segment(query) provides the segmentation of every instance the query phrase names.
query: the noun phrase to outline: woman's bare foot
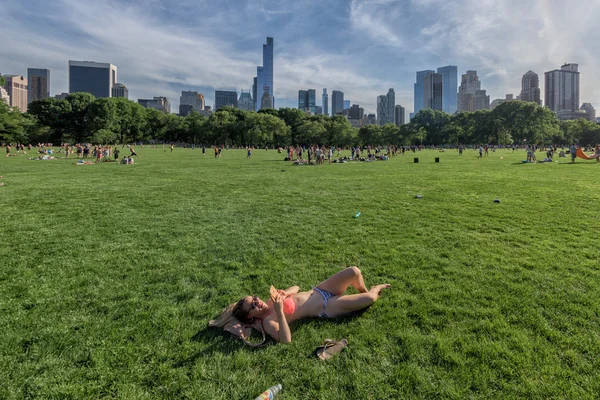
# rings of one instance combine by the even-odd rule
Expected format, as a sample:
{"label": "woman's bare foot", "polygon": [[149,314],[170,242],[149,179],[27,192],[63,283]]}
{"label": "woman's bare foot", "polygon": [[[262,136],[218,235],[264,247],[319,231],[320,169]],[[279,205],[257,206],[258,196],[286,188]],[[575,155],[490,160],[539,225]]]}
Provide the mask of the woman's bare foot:
{"label": "woman's bare foot", "polygon": [[375,294],[379,295],[382,290],[387,288],[391,288],[391,285],[389,284],[379,284],[381,285],[376,285],[371,287],[370,291],[375,293]]}

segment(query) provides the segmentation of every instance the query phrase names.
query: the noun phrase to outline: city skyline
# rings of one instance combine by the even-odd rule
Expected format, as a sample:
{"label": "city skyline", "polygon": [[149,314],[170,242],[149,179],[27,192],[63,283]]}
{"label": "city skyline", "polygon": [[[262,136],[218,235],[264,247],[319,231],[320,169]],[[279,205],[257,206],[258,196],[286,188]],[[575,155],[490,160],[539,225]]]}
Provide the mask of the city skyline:
{"label": "city skyline", "polygon": [[[593,40],[576,47],[569,45],[592,33],[589,22],[600,16],[600,3],[585,0],[577,5],[587,13],[537,0],[524,5],[512,0],[481,4],[476,8],[468,7],[473,1],[459,0],[450,6],[438,0],[424,2],[383,0],[362,1],[354,0],[328,6],[315,1],[300,2],[250,1],[241,6],[235,1],[222,1],[217,8],[209,2],[183,0],[176,7],[154,2],[136,3],[59,0],[45,13],[23,15],[21,2],[6,0],[3,5],[3,23],[0,28],[5,43],[0,50],[0,73],[26,75],[28,68],[45,68],[52,71],[51,96],[68,90],[67,60],[91,60],[108,62],[119,67],[119,81],[128,86],[130,99],[165,96],[172,100],[175,111],[181,90],[197,91],[205,95],[207,104],[214,104],[214,90],[251,90],[257,66],[262,64],[261,46],[267,37],[274,37],[274,95],[276,108],[296,106],[298,89],[307,88],[326,88],[339,91],[370,113],[376,111],[376,97],[391,87],[395,88],[397,103],[406,104],[406,112],[411,112],[415,71],[442,65],[457,65],[459,75],[475,69],[491,99],[504,97],[506,93],[521,93],[521,76],[531,69],[541,75],[566,63],[579,63],[581,75],[580,103],[600,104],[600,78],[595,72],[600,63],[593,55],[600,47]],[[327,28],[299,39],[296,32],[305,24],[304,33],[322,25]],[[241,34],[233,29],[241,20],[245,28]],[[32,8],[46,3],[32,0]],[[331,40],[321,41],[322,34],[328,34]]]}

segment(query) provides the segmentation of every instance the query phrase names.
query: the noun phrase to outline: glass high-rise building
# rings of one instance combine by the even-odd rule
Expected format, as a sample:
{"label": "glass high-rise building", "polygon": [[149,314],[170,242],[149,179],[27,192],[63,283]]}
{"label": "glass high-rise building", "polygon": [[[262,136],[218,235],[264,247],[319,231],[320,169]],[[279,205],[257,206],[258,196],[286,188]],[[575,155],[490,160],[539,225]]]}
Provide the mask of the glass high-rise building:
{"label": "glass high-rise building", "polygon": [[332,111],[331,115],[334,116],[338,114],[339,113],[343,112],[344,108],[344,94],[343,92],[334,90],[332,93],[332,97],[331,104]]}
{"label": "glass high-rise building", "polygon": [[457,97],[458,89],[458,70],[457,66],[448,65],[450,66],[441,67],[437,68],[437,73],[442,75],[442,89],[443,93],[442,106],[442,111],[451,114],[457,113],[458,103]]}
{"label": "glass high-rise building", "polygon": [[323,89],[322,100],[322,106],[323,114],[325,115],[329,115],[328,98],[327,89],[325,88]]}
{"label": "glass high-rise building", "polygon": [[112,96],[112,89],[117,82],[117,67],[109,63],[100,63],[88,61],[77,61],[69,60],[69,93],[86,92],[91,94],[98,98],[106,98]]}
{"label": "glass high-rise building", "polygon": [[[264,91],[268,91],[271,98],[271,103],[274,104],[274,88],[273,75],[274,43],[272,37],[267,37],[266,42],[263,46],[263,65],[257,67],[257,77],[256,92],[264,95]],[[257,103],[257,112],[261,106]]]}
{"label": "glass high-rise building", "polygon": [[50,69],[27,68],[28,86],[28,104],[33,101],[45,99],[50,97]]}
{"label": "glass high-rise building", "polygon": [[425,76],[431,73],[436,73],[432,70],[424,70],[422,71],[417,71],[416,76],[416,82],[414,85],[414,113],[412,114],[416,114],[423,108],[424,100],[424,80]]}
{"label": "glass high-rise building", "polygon": [[424,77],[424,100],[423,109],[431,109],[441,111],[443,110],[443,75],[436,73],[430,73]]}
{"label": "glass high-rise building", "polygon": [[316,113],[316,93],[315,89],[309,89],[307,90],[299,90],[298,95],[298,109],[307,112],[314,114]]}
{"label": "glass high-rise building", "polygon": [[237,108],[238,106],[238,97],[236,91],[221,91],[217,90],[215,93],[215,98],[214,111],[216,111],[220,108],[226,106]]}

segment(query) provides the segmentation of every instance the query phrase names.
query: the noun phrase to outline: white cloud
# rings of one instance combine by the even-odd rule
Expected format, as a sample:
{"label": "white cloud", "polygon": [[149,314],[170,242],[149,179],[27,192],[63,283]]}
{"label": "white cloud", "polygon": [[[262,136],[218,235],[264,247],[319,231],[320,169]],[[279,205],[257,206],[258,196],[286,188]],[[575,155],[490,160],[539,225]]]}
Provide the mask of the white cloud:
{"label": "white cloud", "polygon": [[[266,36],[275,36],[275,94],[277,105],[296,106],[298,89],[315,88],[320,95],[322,88],[344,91],[346,97],[371,112],[375,111],[376,96],[394,86],[398,103],[412,110],[412,90],[415,70],[451,64],[458,65],[461,73],[469,69],[478,70],[483,86],[493,98],[519,92],[521,76],[530,69],[538,73],[543,85],[543,73],[567,62],[580,63],[582,100],[600,107],[599,76],[600,61],[595,56],[600,49],[595,39],[594,23],[600,16],[600,1],[582,0],[576,4],[549,0],[454,0],[351,0],[343,6],[315,0],[284,1],[272,0],[249,0],[241,6],[238,1],[180,0],[174,8],[159,0],[132,0],[124,4],[113,0],[59,0],[42,4],[46,12],[43,16],[24,8],[18,0],[4,0],[0,37],[4,38],[0,51],[0,72],[25,74],[27,67],[49,68],[52,72],[52,94],[67,90],[67,59],[113,62],[119,69],[119,80],[128,86],[132,99],[166,95],[176,109],[181,90],[203,90],[210,105],[216,89],[250,89],[257,65],[262,63],[262,45]],[[325,35],[322,30],[324,23],[334,26]]]}
{"label": "white cloud", "polygon": [[[387,2],[376,4],[371,1],[354,0],[351,4],[351,15],[360,12],[361,20],[353,21],[353,29],[368,36],[376,43],[394,47],[403,52],[413,61],[415,71],[427,62],[430,68],[448,64],[458,65],[461,72],[471,69],[478,70],[483,86],[493,98],[503,97],[505,93],[519,94],[521,76],[530,69],[539,73],[543,91],[543,73],[560,67],[563,62],[579,63],[581,75],[581,100],[591,102],[600,106],[600,94],[597,89],[600,79],[595,72],[600,68],[600,62],[596,56],[600,48],[595,39],[595,22],[600,16],[600,2],[596,0],[582,0],[576,3],[562,1],[532,0],[525,2],[518,0],[458,0],[451,2],[436,0],[411,0],[409,8],[406,3]],[[395,37],[403,37],[403,41],[386,39],[385,32],[389,32]],[[377,26],[365,26],[364,21],[373,21]],[[392,11],[403,10],[400,14]]]}

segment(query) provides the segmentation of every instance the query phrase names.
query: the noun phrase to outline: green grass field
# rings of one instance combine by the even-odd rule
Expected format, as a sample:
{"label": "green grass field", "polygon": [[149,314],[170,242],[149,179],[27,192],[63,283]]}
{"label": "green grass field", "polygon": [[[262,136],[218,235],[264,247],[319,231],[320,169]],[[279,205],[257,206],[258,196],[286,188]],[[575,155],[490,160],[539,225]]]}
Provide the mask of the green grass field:
{"label": "green grass field", "polygon": [[[284,390],[277,399],[524,398],[600,398],[600,263],[599,242],[600,166],[592,161],[560,159],[552,164],[520,164],[525,152],[498,151],[479,161],[472,149],[460,157],[456,151],[408,153],[385,162],[290,166],[277,151],[255,151],[250,161],[243,150],[225,150],[221,159],[213,159],[212,152],[178,148],[173,152],[139,147],[136,165],[72,165],[74,160],[28,161],[27,156],[0,158],[0,208],[0,399],[153,399],[252,399],[268,387],[281,382]],[[206,325],[228,304],[254,292],[266,299],[270,284],[281,288],[297,284],[304,290],[351,264],[361,268],[367,284],[392,283],[376,304],[360,314],[332,320],[308,319],[292,324],[292,344],[251,349]],[[327,363],[317,360],[312,353],[324,338],[347,338],[350,346]]]}

